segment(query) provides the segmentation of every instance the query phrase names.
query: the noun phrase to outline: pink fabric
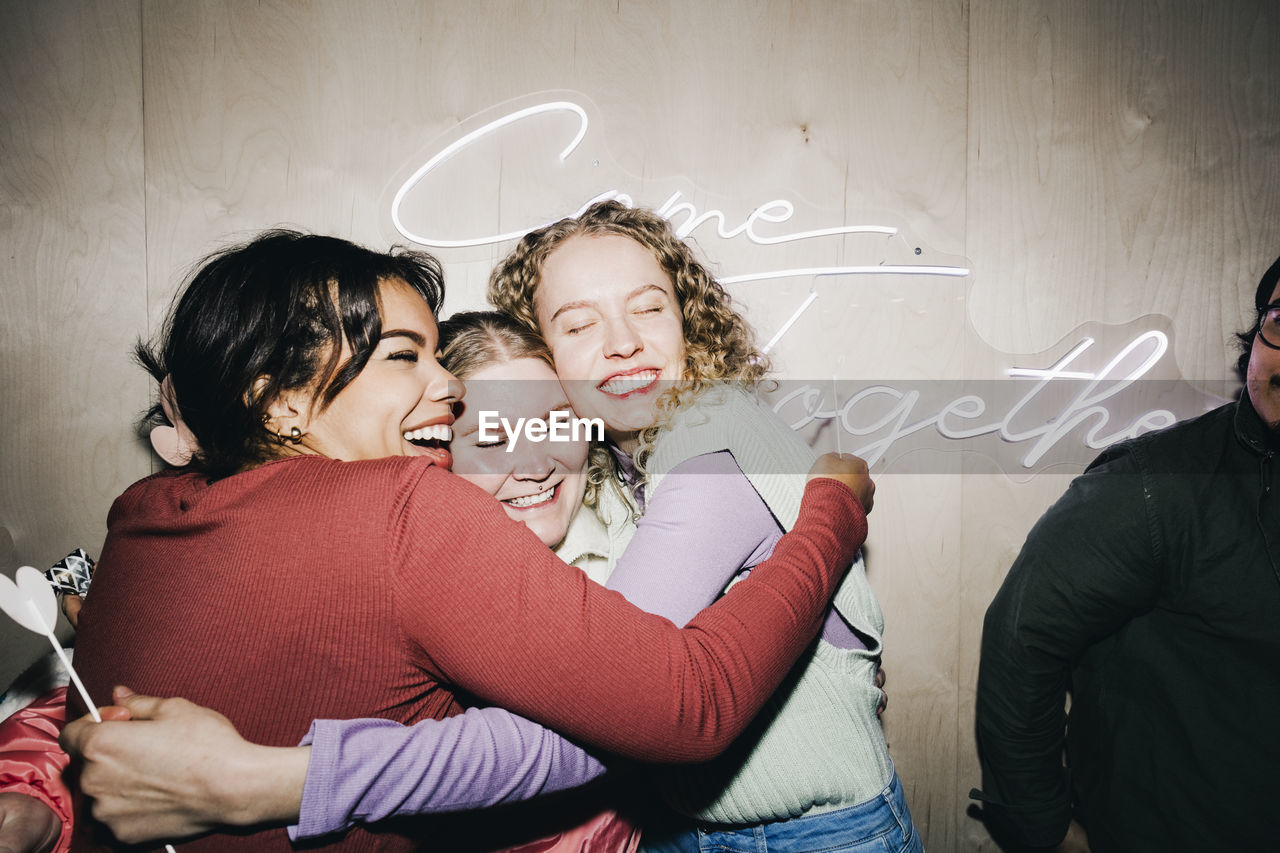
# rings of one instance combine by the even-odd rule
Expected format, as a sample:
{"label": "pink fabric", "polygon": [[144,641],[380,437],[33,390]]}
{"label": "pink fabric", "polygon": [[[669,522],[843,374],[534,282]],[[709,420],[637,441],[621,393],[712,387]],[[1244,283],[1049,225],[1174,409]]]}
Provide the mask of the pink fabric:
{"label": "pink fabric", "polygon": [[640,829],[615,811],[607,810],[597,814],[583,824],[550,837],[509,849],[505,853],[635,853],[640,843]]}
{"label": "pink fabric", "polygon": [[0,791],[26,794],[37,798],[49,806],[62,821],[62,830],[52,853],[66,853],[70,845],[73,807],[71,793],[61,777],[70,759],[58,746],[58,736],[66,720],[65,707],[66,687],[60,687],[38,699],[0,723]]}

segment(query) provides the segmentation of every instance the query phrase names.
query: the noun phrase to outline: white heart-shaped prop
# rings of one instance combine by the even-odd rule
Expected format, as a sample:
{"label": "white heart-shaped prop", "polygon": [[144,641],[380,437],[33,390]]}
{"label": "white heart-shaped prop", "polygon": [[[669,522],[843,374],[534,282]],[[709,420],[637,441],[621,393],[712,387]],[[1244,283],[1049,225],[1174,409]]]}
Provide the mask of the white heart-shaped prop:
{"label": "white heart-shaped prop", "polygon": [[[0,574],[0,608],[23,627],[48,637],[54,649],[95,721],[101,723],[101,718],[76,671],[53,633],[57,612],[57,601],[52,587],[40,571],[30,566],[21,566],[15,574],[16,582]],[[166,853],[176,853],[171,845],[165,845]]]}
{"label": "white heart-shaped prop", "polygon": [[56,622],[57,604],[53,589],[40,571],[30,566],[21,566],[16,573],[16,584],[6,576],[0,574],[0,608],[14,620],[29,630],[43,635],[52,631]]}

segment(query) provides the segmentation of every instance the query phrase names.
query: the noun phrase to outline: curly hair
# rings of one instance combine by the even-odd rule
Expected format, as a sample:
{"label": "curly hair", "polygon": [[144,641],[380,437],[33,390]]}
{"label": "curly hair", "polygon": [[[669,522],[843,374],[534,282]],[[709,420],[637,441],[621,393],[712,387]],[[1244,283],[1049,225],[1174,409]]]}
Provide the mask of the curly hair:
{"label": "curly hair", "polygon": [[[566,218],[525,235],[489,277],[488,298],[491,303],[535,332],[539,332],[535,302],[542,271],[549,256],[570,238],[609,235],[626,236],[648,249],[671,281],[680,308],[686,356],[681,380],[657,399],[655,423],[640,432],[634,463],[642,478],[657,435],[677,411],[717,382],[731,382],[755,388],[768,374],[768,359],[755,345],[753,332],[733,306],[731,297],[696,256],[691,246],[676,235],[668,222],[652,210],[629,207],[614,199],[593,204],[576,217]],[[616,462],[606,448],[593,446],[588,471],[587,503],[595,506],[600,487],[606,482],[615,482]]]}

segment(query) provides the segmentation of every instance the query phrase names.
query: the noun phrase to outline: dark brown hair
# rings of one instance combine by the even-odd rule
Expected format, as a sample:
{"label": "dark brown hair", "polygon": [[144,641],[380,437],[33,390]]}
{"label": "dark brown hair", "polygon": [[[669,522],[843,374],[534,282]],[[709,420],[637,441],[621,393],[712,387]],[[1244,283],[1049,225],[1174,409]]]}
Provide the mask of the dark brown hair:
{"label": "dark brown hair", "polygon": [[[429,254],[398,249],[383,254],[342,239],[273,229],[246,243],[224,249],[205,258],[178,297],[157,343],[136,347],[137,360],[158,379],[171,376],[179,414],[200,444],[189,465],[214,480],[274,458],[277,447],[263,425],[268,405],[286,390],[315,389],[314,402],[322,411],[363,370],[381,335],[380,285],[392,281],[403,282],[420,295],[435,314],[444,297],[443,277],[439,262]],[[351,356],[342,362],[342,344],[346,344]]]}

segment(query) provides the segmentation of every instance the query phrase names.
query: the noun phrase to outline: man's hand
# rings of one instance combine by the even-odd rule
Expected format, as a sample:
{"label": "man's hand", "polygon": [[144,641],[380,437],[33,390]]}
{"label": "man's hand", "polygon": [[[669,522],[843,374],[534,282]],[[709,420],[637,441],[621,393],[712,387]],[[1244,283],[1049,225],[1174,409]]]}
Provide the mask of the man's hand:
{"label": "man's hand", "polygon": [[179,698],[163,699],[135,694],[117,687],[112,697],[120,708],[103,710],[119,721],[122,708],[132,720],[97,723],[87,717],[68,723],[59,739],[66,752],[85,761],[80,778],[81,791],[93,799],[92,816],[108,825],[119,840],[128,844],[186,837],[226,825],[243,826],[260,823],[286,823],[297,819],[310,749],[306,748],[269,748],[246,742],[224,715]]}
{"label": "man's hand", "polygon": [[867,514],[872,511],[875,489],[875,485],[869,474],[866,462],[853,454],[839,453],[825,453],[814,462],[809,471],[808,477],[809,481],[820,477],[837,480],[851,489]]}
{"label": "man's hand", "polygon": [[52,850],[61,832],[61,821],[56,813],[37,797],[15,792],[2,792],[0,796],[0,853],[45,853]]}

